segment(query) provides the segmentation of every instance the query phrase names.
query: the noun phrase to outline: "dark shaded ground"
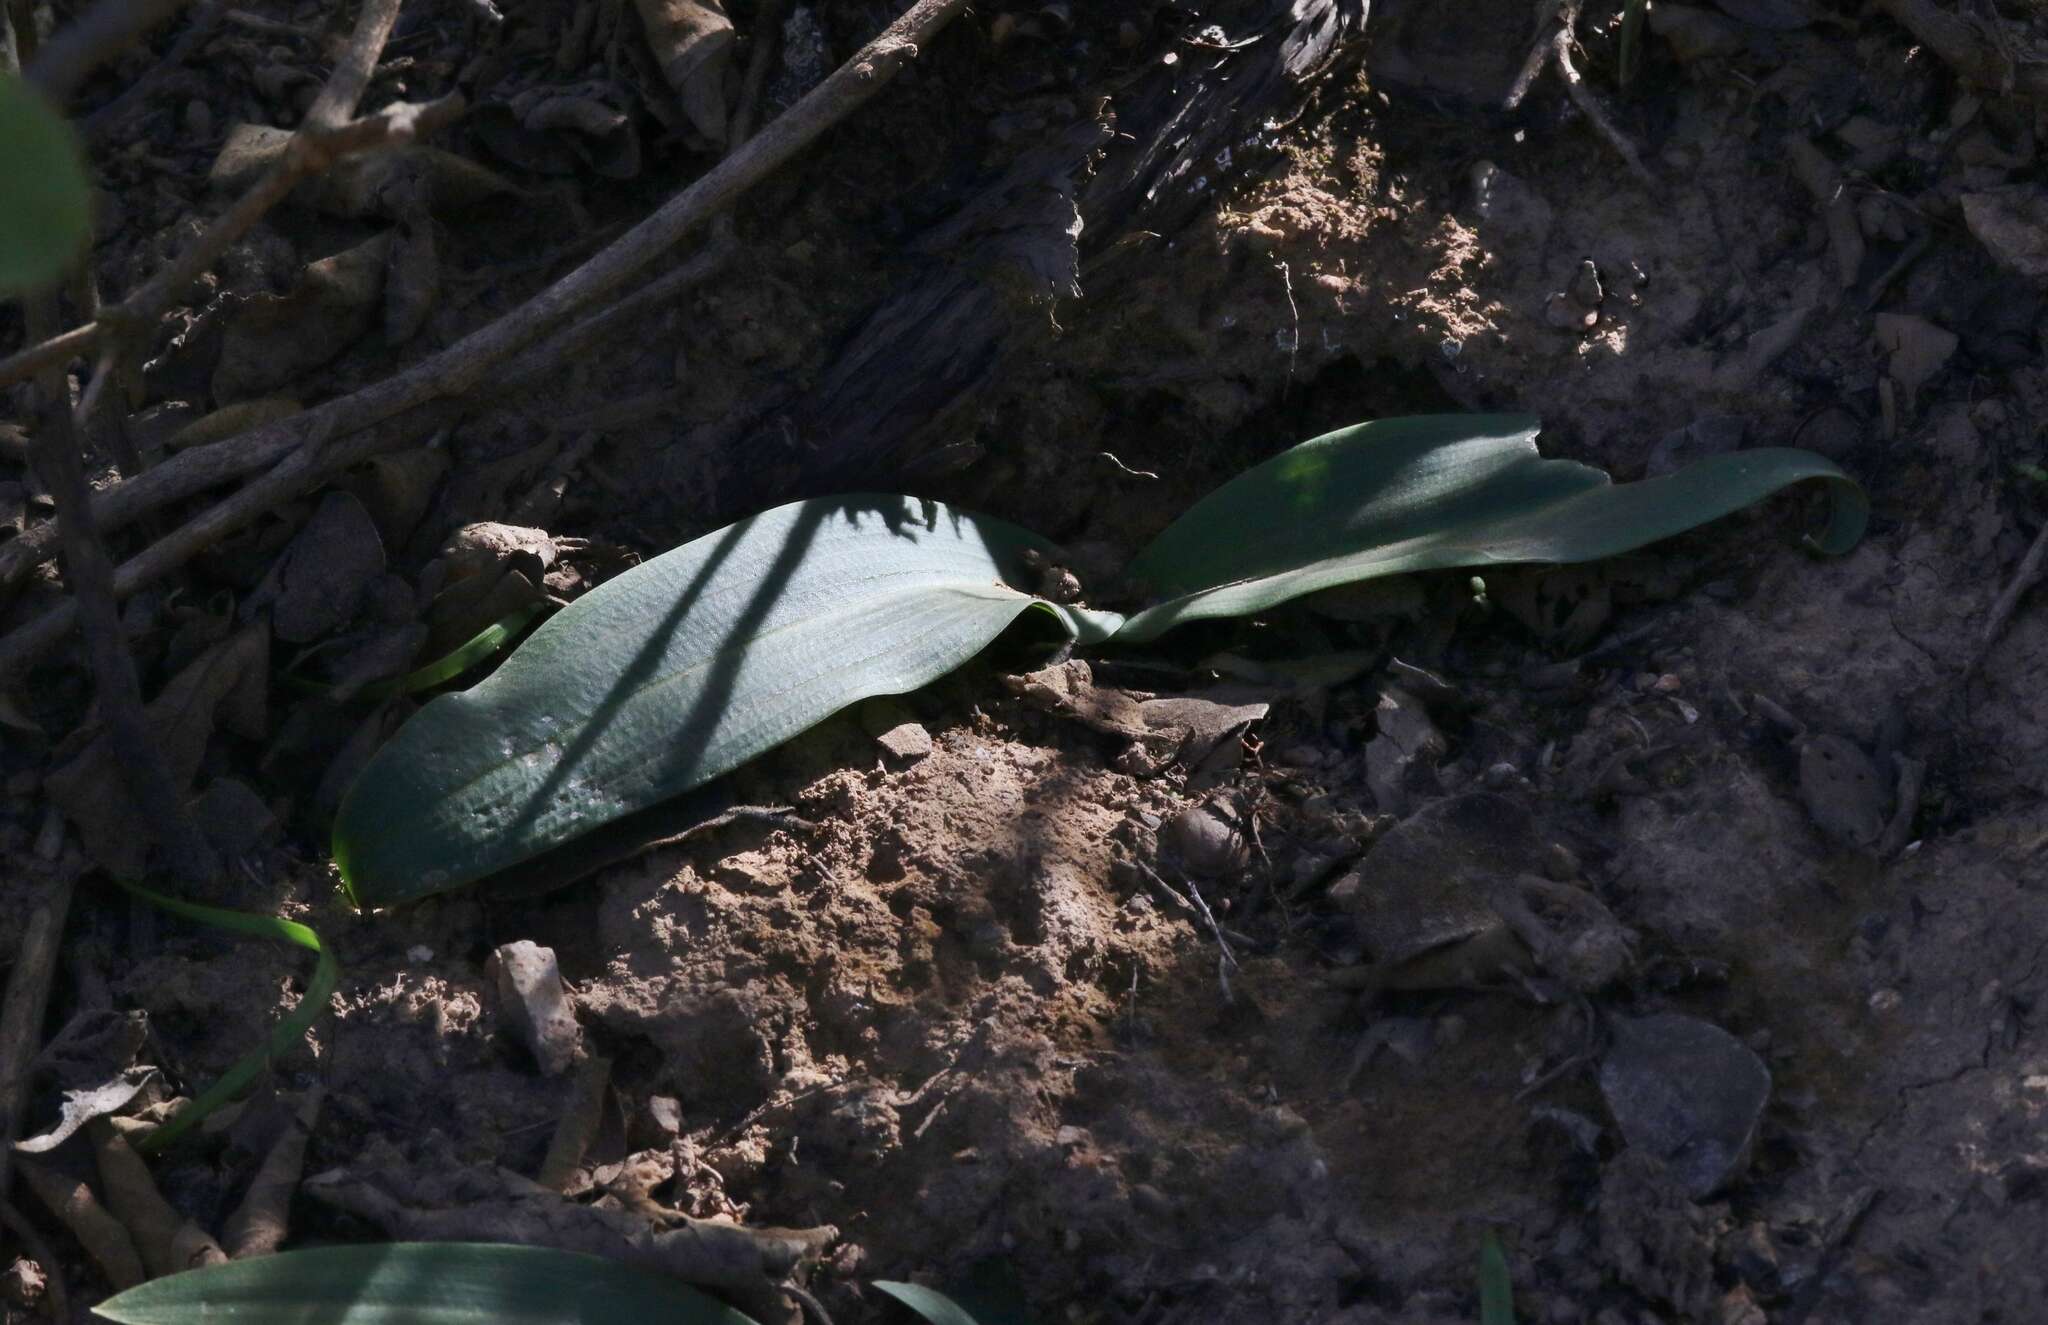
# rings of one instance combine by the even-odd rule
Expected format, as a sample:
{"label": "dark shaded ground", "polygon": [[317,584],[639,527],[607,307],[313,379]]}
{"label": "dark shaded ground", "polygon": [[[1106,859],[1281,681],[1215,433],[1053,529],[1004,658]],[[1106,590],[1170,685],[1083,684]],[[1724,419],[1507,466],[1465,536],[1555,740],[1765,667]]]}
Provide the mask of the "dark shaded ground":
{"label": "dark shaded ground", "polygon": [[[246,852],[234,901],[311,920],[340,948],[345,985],[278,1085],[330,1089],[311,1167],[345,1166],[375,1140],[533,1172],[567,1090],[503,1037],[483,961],[497,943],[529,938],[557,950],[588,1036],[615,1059],[620,1124],[596,1163],[652,1151],[661,1200],[692,1213],[843,1230],[816,1288],[839,1320],[888,1319],[869,1278],[953,1279],[984,1257],[1007,1259],[1042,1319],[1113,1322],[1472,1322],[1480,1231],[1501,1232],[1525,1321],[2025,1321],[2041,1315],[2048,1235],[2041,1139],[2048,1061],[2032,1020],[2048,979],[2047,622],[2036,594],[1971,674],[1981,622],[2042,518],[2040,295],[1972,230],[1968,198],[2039,199],[2035,108],[1966,89],[1884,18],[1796,5],[1668,6],[1628,95],[1616,94],[1614,5],[1588,6],[1580,65],[1656,178],[1639,184],[1548,76],[1515,116],[1496,109],[1531,40],[1526,4],[1392,5],[1230,154],[1143,196],[1126,188],[1166,55],[1205,68],[1208,23],[1235,37],[1262,6],[1097,5],[1074,20],[1000,7],[956,22],[901,82],[739,209],[740,254],[717,279],[542,385],[482,398],[432,445],[448,455],[355,614],[304,642],[410,619],[426,562],[455,525],[490,517],[592,540],[547,582],[567,594],[608,573],[607,545],[646,555],[811,485],[905,488],[1014,519],[1068,542],[1089,584],[1220,479],[1300,438],[1362,418],[1457,408],[1541,414],[1545,448],[1636,478],[1733,445],[1807,445],[1863,481],[1876,511],[1864,545],[1830,562],[1798,548],[1805,504],[1789,497],[1588,574],[1488,576],[1491,613],[1470,607],[1461,578],[1168,640],[1158,690],[1201,685],[1226,653],[1273,663],[1362,650],[1349,672],[1255,681],[1275,710],[1221,771],[1118,772],[1118,740],[1036,711],[997,679],[1037,661],[1024,643],[906,701],[936,745],[913,762],[887,758],[849,714],[742,773],[741,800],[795,804],[817,833],[744,827],[648,856],[539,902],[457,895],[365,921],[336,897],[317,826],[366,705],[332,711],[277,689],[266,729],[216,737],[196,781],[243,780],[288,828]],[[571,85],[628,117],[638,165],[552,130],[514,157],[473,118],[442,144],[504,172],[523,200],[437,217],[439,296],[415,340],[394,346],[376,318],[334,359],[274,385],[308,402],[368,382],[508,308],[612,226],[634,221],[711,159],[663,122],[630,7],[598,6],[580,59],[561,58],[571,7],[521,9],[493,37],[460,5],[409,4],[378,96],[463,85],[483,107]],[[1581,888],[1636,937],[1627,973],[1592,991],[1406,989],[1363,1003],[1325,978],[1361,954],[1347,871],[1375,889],[1373,838],[1444,797],[1483,788],[1532,810],[1542,847],[1513,868]],[[298,972],[292,957],[150,919],[95,882],[76,911],[56,1016],[104,999],[150,1014],[149,1060],[201,1084],[251,1044]],[[100,156],[110,204],[97,264],[110,285],[150,269],[205,204],[204,170],[232,122],[283,122],[318,47],[234,24]],[[1669,1010],[1724,1026],[1770,1068],[1772,1093],[1741,1176],[1699,1202],[1619,1135],[1596,1081],[1606,1027]],[[213,307],[151,379],[152,419],[226,403],[206,344],[243,298],[393,224],[282,211],[224,265]],[[1909,848],[1889,858],[1821,829],[1801,753],[1823,735],[1928,767]],[[1217,941],[1145,879],[1164,824],[1211,798],[1258,825],[1259,849],[1202,885],[1242,963],[1220,980]],[[155,689],[200,616],[240,610],[311,502],[130,611]],[[42,793],[56,743],[9,733],[0,952],[69,844]],[[1393,790],[1374,773],[1394,655],[1446,678],[1424,721],[1436,734]],[[835,62],[889,17],[880,5],[799,7],[769,103],[801,91],[813,37]],[[159,1167],[171,1199],[212,1226],[247,1179],[246,1162],[195,1144]],[[1865,248],[1852,266],[1788,162],[1796,136],[1837,166]],[[78,723],[86,691],[61,659],[16,698],[51,733]],[[1033,300],[1077,198],[1079,297]],[[368,1233],[302,1201],[308,1237]],[[80,1296],[93,1274],[54,1233]]]}

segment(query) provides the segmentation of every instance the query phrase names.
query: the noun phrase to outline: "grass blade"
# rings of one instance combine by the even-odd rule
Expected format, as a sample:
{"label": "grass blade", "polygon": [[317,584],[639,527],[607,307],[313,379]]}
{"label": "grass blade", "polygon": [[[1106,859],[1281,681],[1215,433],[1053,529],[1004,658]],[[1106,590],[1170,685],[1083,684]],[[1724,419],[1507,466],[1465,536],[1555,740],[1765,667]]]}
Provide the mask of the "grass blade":
{"label": "grass blade", "polygon": [[313,929],[294,921],[205,906],[162,895],[139,885],[117,880],[121,887],[167,912],[218,928],[262,938],[278,939],[311,950],[317,957],[314,971],[298,1004],[278,1021],[263,1046],[238,1059],[216,1082],[136,1145],[145,1155],[161,1149],[246,1089],[269,1063],[295,1045],[325,1006],[338,981],[339,965]]}
{"label": "grass blade", "polygon": [[1478,1271],[1480,1306],[1480,1325],[1515,1325],[1510,1268],[1503,1248],[1496,1233],[1488,1228],[1482,1235]]}
{"label": "grass blade", "polygon": [[244,1320],[265,1325],[555,1325],[753,1325],[749,1318],[685,1284],[595,1257],[538,1247],[459,1243],[400,1243],[318,1248],[229,1263],[156,1279],[109,1298],[94,1308],[94,1314],[117,1325],[191,1325],[224,1320]]}

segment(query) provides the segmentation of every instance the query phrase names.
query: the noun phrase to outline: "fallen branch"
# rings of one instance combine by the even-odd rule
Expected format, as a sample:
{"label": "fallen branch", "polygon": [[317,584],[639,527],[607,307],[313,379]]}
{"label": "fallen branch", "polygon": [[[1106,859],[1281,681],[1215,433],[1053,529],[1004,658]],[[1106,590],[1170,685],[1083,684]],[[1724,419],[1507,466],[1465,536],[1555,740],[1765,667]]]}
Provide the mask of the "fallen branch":
{"label": "fallen branch", "polygon": [[[185,808],[148,720],[139,679],[120,619],[112,561],[94,526],[78,440],[62,371],[51,367],[44,372],[40,388],[43,419],[32,440],[32,457],[60,510],[77,513],[63,524],[63,562],[94,683],[95,699],[123,781],[145,821],[145,827],[164,849],[172,872],[187,885],[201,885],[213,876],[218,862]],[[54,297],[40,295],[31,301],[30,326],[54,309]]]}
{"label": "fallen branch", "polygon": [[[482,381],[484,374],[553,324],[607,294],[661,256],[692,229],[729,208],[739,197],[876,94],[918,51],[918,47],[966,7],[966,0],[919,0],[904,15],[782,115],[611,245],[517,308],[389,380],[198,452],[224,452],[198,461],[205,474],[187,470],[151,485],[150,503],[128,498],[129,518],[288,456],[269,474],[155,543],[119,568],[114,582],[119,597],[166,576],[210,544],[313,488],[333,473],[377,451],[333,441],[346,431],[368,427],[422,402],[468,393]],[[0,641],[0,677],[13,673],[61,639],[74,617],[75,605],[64,603]],[[101,498],[111,510],[123,492],[172,469],[168,462],[132,483],[113,488]]]}

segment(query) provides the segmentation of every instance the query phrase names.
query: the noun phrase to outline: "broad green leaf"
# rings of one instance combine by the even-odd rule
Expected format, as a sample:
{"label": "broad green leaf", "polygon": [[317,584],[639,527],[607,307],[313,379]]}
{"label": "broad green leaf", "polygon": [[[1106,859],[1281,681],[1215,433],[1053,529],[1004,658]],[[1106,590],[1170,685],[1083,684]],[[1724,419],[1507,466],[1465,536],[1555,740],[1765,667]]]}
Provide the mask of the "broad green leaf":
{"label": "broad green leaf", "polygon": [[90,191],[77,138],[65,120],[18,75],[0,73],[0,297],[10,297],[57,281],[84,248],[90,233]]}
{"label": "broad green leaf", "polygon": [[1492,1229],[1487,1229],[1482,1236],[1478,1272],[1480,1307],[1480,1325],[1516,1325],[1512,1299],[1512,1284],[1509,1264],[1498,1237]]}
{"label": "broad green leaf", "polygon": [[152,1280],[99,1303],[93,1313],[119,1325],[188,1325],[233,1320],[263,1325],[521,1325],[754,1325],[748,1317],[679,1282],[595,1257],[538,1247],[459,1243],[400,1243],[316,1248],[223,1264]]}
{"label": "broad green leaf", "polygon": [[1392,419],[1359,425],[1302,443],[1241,475],[1199,502],[1147,546],[1130,569],[1155,602],[1119,630],[1118,642],[1143,642],[1189,620],[1255,613],[1316,590],[1397,573],[1512,563],[1577,563],[1613,556],[1719,518],[1803,480],[1821,480],[1832,494],[1831,522],[1812,546],[1831,555],[1847,551],[1860,538],[1869,512],[1863,490],[1824,457],[1795,449],[1763,448],[1716,456],[1671,475],[1618,486],[1592,466],[1538,456],[1533,417],[1455,415]]}
{"label": "broad green leaf", "polygon": [[967,1310],[939,1291],[909,1282],[875,1280],[873,1286],[899,1301],[933,1325],[982,1325]]}
{"label": "broad green leaf", "polygon": [[907,497],[860,494],[781,506],[677,548],[602,585],[544,624],[489,678],[466,692],[433,699],[372,759],[343,801],[334,830],[333,853],[353,900],[365,908],[387,905],[470,882],[717,777],[862,698],[914,689],[966,662],[1028,608],[1043,609],[1084,642],[1105,639],[1122,618],[1055,606],[1010,586],[1025,577],[1024,551],[1053,552],[1052,546],[1013,526]]}
{"label": "broad green leaf", "polygon": [[893,1297],[934,1325],[1033,1325],[1034,1319],[1027,1309],[1022,1284],[1010,1263],[999,1257],[989,1257],[972,1266],[960,1280],[951,1284],[951,1294],[904,1281],[874,1281],[873,1286]]}
{"label": "broad green leaf", "polygon": [[218,928],[291,943],[317,953],[315,969],[298,1004],[278,1021],[264,1044],[236,1061],[220,1079],[139,1142],[137,1149],[146,1154],[161,1149],[245,1090],[271,1061],[294,1046],[325,1007],[338,981],[338,962],[311,928],[293,921],[201,905],[167,896],[117,878],[119,886],[168,912]]}

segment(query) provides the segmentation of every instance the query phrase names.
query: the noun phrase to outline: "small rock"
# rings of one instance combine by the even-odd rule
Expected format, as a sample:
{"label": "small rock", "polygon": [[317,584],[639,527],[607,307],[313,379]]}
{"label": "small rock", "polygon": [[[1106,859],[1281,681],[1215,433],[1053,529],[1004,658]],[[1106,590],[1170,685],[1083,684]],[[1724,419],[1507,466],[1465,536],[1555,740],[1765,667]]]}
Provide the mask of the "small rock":
{"label": "small rock", "polygon": [[1879,313],[1873,320],[1875,342],[1890,355],[1887,372],[1910,404],[1922,387],[1946,365],[1960,343],[1956,335],[1912,314]]}
{"label": "small rock", "polygon": [[1174,1219],[1177,1213],[1176,1205],[1171,1198],[1154,1186],[1143,1182],[1132,1185],[1129,1193],[1132,1206],[1140,1213],[1154,1220],[1167,1221]]}
{"label": "small rock", "polygon": [[646,1107],[649,1119],[661,1133],[672,1137],[679,1135],[682,1129],[683,1115],[679,1099],[670,1096],[657,1095],[647,1098]]}
{"label": "small rock", "polygon": [[2048,190],[2032,183],[1982,192],[1963,194],[1960,200],[1968,230],[2000,264],[2031,281],[2048,282]]}
{"label": "small rock", "polygon": [[1616,1020],[1613,1044],[1600,1068],[1600,1084],[1609,1108],[1629,1145],[1663,1161],[1693,1199],[1701,1201],[1734,1179],[1746,1164],[1771,1087],[1771,1075],[1760,1059],[1731,1034],[1707,1022],[1676,1014],[1658,1014],[1642,1018]]}
{"label": "small rock", "polygon": [[914,762],[930,755],[934,748],[933,739],[923,726],[915,722],[907,722],[891,728],[877,735],[874,739],[890,757],[905,762]]}
{"label": "small rock", "polygon": [[308,643],[335,632],[354,618],[368,589],[386,570],[386,553],[379,533],[360,502],[351,493],[330,492],[291,543],[251,603],[273,602],[273,628],[278,639],[295,644]]}
{"label": "small rock", "polygon": [[1427,795],[1436,789],[1437,765],[1449,748],[1444,738],[1435,727],[1421,702],[1399,686],[1385,688],[1374,712],[1378,730],[1365,749],[1366,781],[1380,810],[1399,816],[1406,814],[1414,794]]}
{"label": "small rock", "polygon": [[1260,1140],[1268,1144],[1278,1144],[1309,1132],[1309,1124],[1303,1116],[1288,1106],[1276,1104],[1261,1110],[1253,1119],[1253,1131]]}
{"label": "small rock", "polygon": [[1562,291],[1550,294],[1545,307],[1545,318],[1548,325],[1561,330],[1582,331],[1589,330],[1598,324],[1599,312],[1583,308],[1572,296]]}
{"label": "small rock", "polygon": [[464,526],[449,537],[440,550],[448,565],[448,580],[453,582],[486,573],[494,574],[504,567],[519,569],[536,583],[555,563],[558,553],[554,538],[545,530],[492,522],[479,522]]}
{"label": "small rock", "polygon": [[1205,878],[1219,877],[1243,868],[1249,857],[1249,846],[1242,834],[1210,805],[1191,807],[1169,821],[1160,832],[1161,845],[1192,874]]}
{"label": "small rock", "polygon": [[499,946],[490,960],[500,999],[500,1017],[518,1039],[529,1048],[544,1075],[555,1076],[567,1071],[577,1060],[581,1051],[580,1028],[561,980],[554,951],[523,940]]}
{"label": "small rock", "polygon": [[1803,742],[1800,751],[1800,791],[1812,820],[1829,836],[1851,847],[1865,848],[1874,845],[1882,835],[1891,810],[1892,788],[1874,760],[1855,744],[1838,736],[1823,734]]}
{"label": "small rock", "polygon": [[1567,287],[1567,292],[1580,307],[1587,310],[1599,310],[1604,298],[1604,289],[1596,263],[1589,258],[1582,261]]}

